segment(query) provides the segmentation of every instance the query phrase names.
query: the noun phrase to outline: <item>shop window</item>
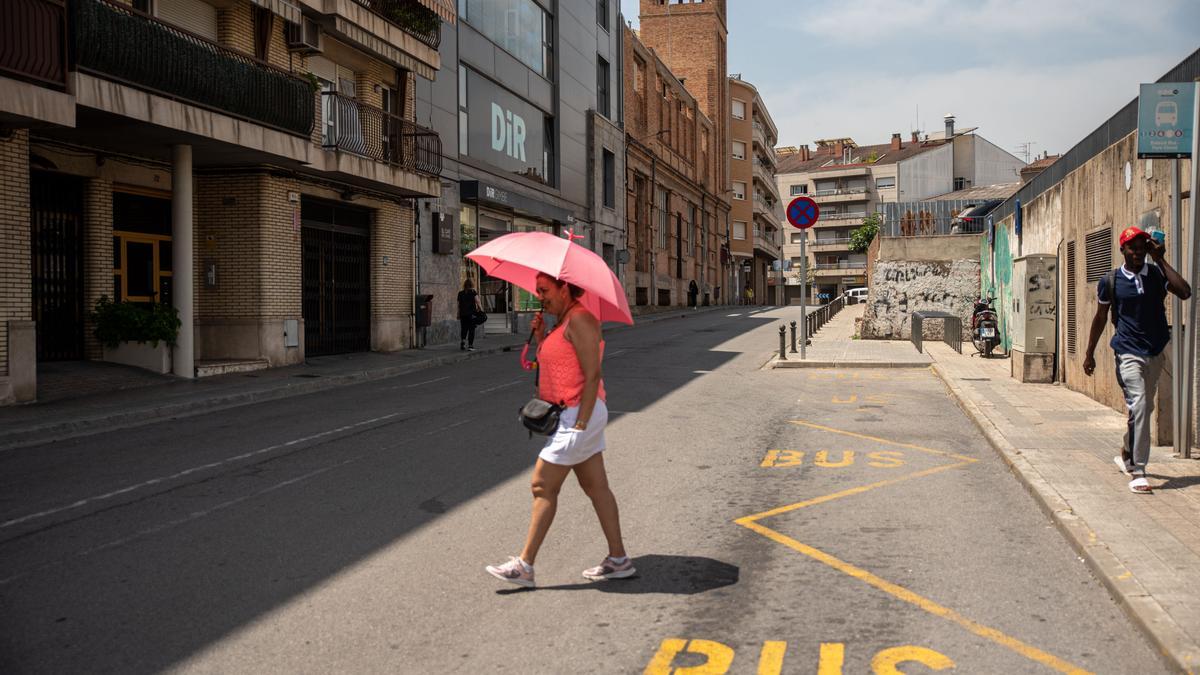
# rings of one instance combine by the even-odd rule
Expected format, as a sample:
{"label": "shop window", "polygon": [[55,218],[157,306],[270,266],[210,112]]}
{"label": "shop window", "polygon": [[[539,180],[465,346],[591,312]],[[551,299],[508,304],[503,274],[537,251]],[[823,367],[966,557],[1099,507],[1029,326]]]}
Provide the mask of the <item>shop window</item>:
{"label": "shop window", "polygon": [[171,236],[171,203],[169,199],[123,192],[113,192],[113,295],[117,300],[144,303],[155,302],[169,304],[171,300],[173,250]]}

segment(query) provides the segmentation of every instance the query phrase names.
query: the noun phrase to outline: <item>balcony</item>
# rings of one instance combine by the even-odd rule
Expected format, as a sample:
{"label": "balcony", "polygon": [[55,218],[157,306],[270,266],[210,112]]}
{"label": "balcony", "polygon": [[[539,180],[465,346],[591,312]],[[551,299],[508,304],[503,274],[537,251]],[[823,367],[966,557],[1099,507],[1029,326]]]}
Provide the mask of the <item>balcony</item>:
{"label": "balcony", "polygon": [[856,202],[868,201],[870,199],[866,187],[820,189],[809,195],[819,203],[833,203]]}
{"label": "balcony", "polygon": [[820,221],[841,220],[856,220],[860,221],[865,218],[867,214],[865,211],[843,212],[827,212],[823,211],[820,215]]}
{"label": "balcony", "polygon": [[765,127],[756,121],[753,124],[752,140],[754,144],[757,144],[761,150],[766,156],[773,166],[778,162],[774,152],[773,143],[769,142],[766,135]]}
{"label": "balcony", "polygon": [[234,51],[110,0],[73,0],[71,17],[77,69],[162,96],[246,120],[288,133],[308,137],[314,121],[313,88],[308,81],[246,55]]}
{"label": "balcony", "polygon": [[809,239],[809,246],[815,251],[834,251],[847,250],[851,241],[851,237],[837,237],[835,238],[825,238]]}
{"label": "balcony", "polygon": [[753,161],[753,177],[759,180],[762,184],[777,201],[779,201],[779,196],[774,176],[774,168],[764,163],[756,156]]}
{"label": "balcony", "polygon": [[756,229],[754,233],[753,242],[753,246],[756,251],[762,252],[773,258],[780,258],[780,249],[779,244],[775,242],[776,233],[764,235],[760,230]]}
{"label": "balcony", "polygon": [[821,263],[819,262],[815,264],[815,272],[818,276],[845,275],[856,274],[866,269],[867,262],[859,262],[841,261],[836,263]]}
{"label": "balcony", "polygon": [[416,0],[354,0],[359,4],[378,14],[391,23],[432,49],[437,50],[440,44],[441,30],[441,18]]}
{"label": "balcony", "polygon": [[60,91],[66,90],[67,60],[66,8],[63,0],[6,0],[0,3],[0,73]]}
{"label": "balcony", "polygon": [[753,198],[753,211],[754,215],[761,216],[774,226],[778,228],[780,225],[780,221],[776,212],[776,208],[767,200],[756,192]]}
{"label": "balcony", "polygon": [[441,141],[437,133],[380,109],[363,103],[335,92],[322,92],[322,120],[321,143],[324,148],[352,153],[410,171],[436,177],[441,173]]}

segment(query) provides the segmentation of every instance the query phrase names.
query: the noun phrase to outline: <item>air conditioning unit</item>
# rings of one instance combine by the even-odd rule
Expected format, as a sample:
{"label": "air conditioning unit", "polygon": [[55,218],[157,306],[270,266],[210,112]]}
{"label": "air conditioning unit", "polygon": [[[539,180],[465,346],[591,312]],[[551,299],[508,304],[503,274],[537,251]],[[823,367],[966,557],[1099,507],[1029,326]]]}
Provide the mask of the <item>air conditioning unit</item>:
{"label": "air conditioning unit", "polygon": [[321,26],[308,17],[302,17],[302,23],[298,24],[290,22],[286,22],[286,38],[288,47],[290,51],[305,53],[321,53]]}

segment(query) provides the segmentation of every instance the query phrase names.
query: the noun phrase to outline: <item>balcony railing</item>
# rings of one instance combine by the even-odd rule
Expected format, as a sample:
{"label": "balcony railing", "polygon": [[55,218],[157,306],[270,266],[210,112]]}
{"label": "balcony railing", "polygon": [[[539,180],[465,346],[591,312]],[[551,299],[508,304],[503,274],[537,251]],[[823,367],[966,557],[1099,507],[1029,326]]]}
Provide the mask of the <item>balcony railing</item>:
{"label": "balcony railing", "polygon": [[856,219],[860,220],[866,217],[866,212],[830,212],[822,211],[820,215],[820,220],[831,220],[836,219],[841,220],[852,219]]}
{"label": "balcony railing", "polygon": [[229,49],[110,0],[71,0],[73,36],[77,67],[81,70],[157,94],[302,136],[310,135],[314,118],[313,89],[308,81],[246,55]]}
{"label": "balcony railing", "polygon": [[834,270],[857,269],[866,269],[866,262],[861,262],[842,261],[835,263],[816,263],[816,270]]}
{"label": "balcony railing", "polygon": [[0,73],[9,74],[21,79],[62,90],[66,88],[67,58],[66,8],[63,0],[3,0],[0,4]]}
{"label": "balcony railing", "polygon": [[865,194],[867,191],[866,187],[857,187],[853,188],[818,189],[812,195],[818,197],[841,195],[846,195]]}
{"label": "balcony railing", "polygon": [[322,131],[321,138],[323,147],[350,152],[411,171],[436,176],[441,172],[441,141],[437,133],[390,113],[335,92],[322,92]]}
{"label": "balcony railing", "polygon": [[814,246],[831,245],[836,245],[845,246],[851,242],[851,237],[839,237],[837,238],[818,238],[810,241],[809,243]]}
{"label": "balcony railing", "polygon": [[428,9],[416,0],[355,0],[360,4],[383,17],[420,41],[435,50],[439,49],[441,33],[441,20],[436,13]]}

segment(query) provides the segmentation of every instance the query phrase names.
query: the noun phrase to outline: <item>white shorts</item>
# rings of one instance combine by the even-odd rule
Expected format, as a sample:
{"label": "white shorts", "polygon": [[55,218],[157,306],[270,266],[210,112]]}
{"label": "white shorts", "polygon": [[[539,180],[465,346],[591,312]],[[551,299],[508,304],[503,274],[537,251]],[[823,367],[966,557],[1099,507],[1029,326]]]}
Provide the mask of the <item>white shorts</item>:
{"label": "white shorts", "polygon": [[605,449],[604,430],[609,416],[604,400],[597,399],[586,429],[581,431],[572,428],[578,419],[579,406],[568,407],[561,413],[558,428],[554,434],[549,437],[539,456],[542,460],[556,465],[571,466],[582,463],[595,454]]}

